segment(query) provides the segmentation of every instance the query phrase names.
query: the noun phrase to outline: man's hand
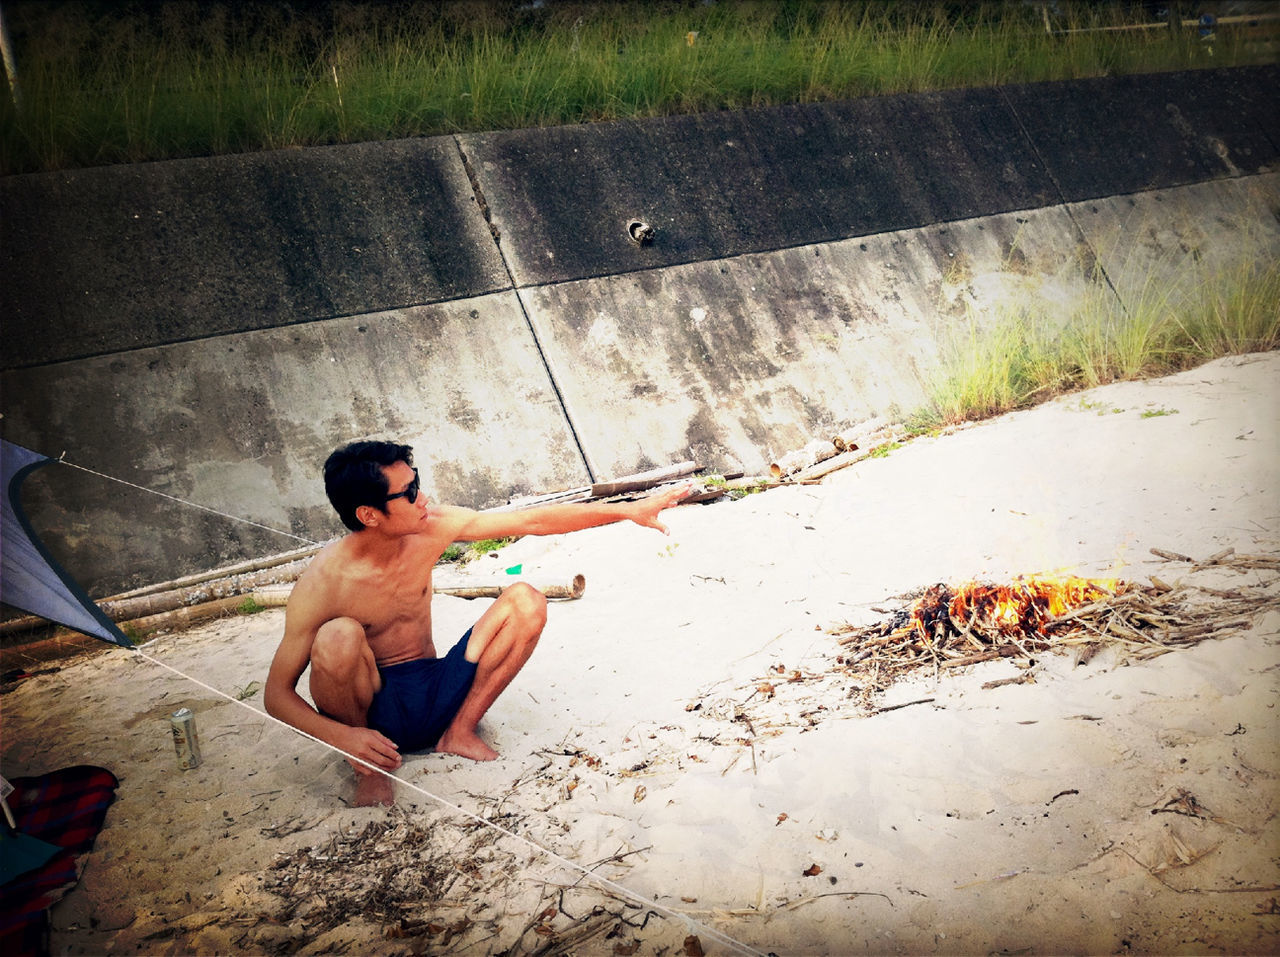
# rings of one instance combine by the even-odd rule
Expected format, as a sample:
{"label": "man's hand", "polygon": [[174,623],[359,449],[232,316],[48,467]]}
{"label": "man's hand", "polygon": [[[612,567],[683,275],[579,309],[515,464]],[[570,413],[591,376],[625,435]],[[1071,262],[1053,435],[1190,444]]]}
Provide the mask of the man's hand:
{"label": "man's hand", "polygon": [[[384,735],[372,729],[356,727],[345,727],[340,740],[333,743],[345,753],[386,771],[394,771],[400,767],[402,760],[396,744]],[[347,758],[358,775],[369,775],[375,773],[364,764]]]}
{"label": "man's hand", "polygon": [[693,487],[690,482],[683,485],[647,496],[632,503],[635,513],[629,517],[637,524],[655,529],[669,535],[669,529],[656,518],[664,510],[672,506],[690,494]]}

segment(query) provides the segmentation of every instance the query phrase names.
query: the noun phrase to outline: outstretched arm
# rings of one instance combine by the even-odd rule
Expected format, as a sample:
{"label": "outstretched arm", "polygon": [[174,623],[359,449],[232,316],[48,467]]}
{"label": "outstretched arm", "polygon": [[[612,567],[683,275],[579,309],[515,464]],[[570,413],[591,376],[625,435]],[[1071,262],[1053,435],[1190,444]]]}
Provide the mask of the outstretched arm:
{"label": "outstretched arm", "polygon": [[564,504],[540,506],[508,512],[475,512],[463,509],[444,508],[440,510],[459,524],[452,538],[456,541],[472,541],[513,536],[562,534],[623,521],[628,521],[669,534],[668,528],[659,519],[660,513],[678,502],[690,493],[693,486],[686,484],[629,502]]}

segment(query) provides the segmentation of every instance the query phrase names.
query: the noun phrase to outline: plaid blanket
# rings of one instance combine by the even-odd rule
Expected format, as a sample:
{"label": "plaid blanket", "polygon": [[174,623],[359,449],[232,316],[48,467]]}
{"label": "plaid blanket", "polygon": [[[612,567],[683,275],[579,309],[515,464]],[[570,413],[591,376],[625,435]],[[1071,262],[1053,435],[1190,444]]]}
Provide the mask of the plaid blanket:
{"label": "plaid blanket", "polygon": [[0,887],[0,953],[13,957],[47,954],[47,910],[79,881],[79,857],[91,849],[119,784],[115,776],[105,769],[91,766],[75,766],[37,777],[16,778],[9,782],[15,789],[8,799],[19,832],[62,848],[41,867],[20,875]]}

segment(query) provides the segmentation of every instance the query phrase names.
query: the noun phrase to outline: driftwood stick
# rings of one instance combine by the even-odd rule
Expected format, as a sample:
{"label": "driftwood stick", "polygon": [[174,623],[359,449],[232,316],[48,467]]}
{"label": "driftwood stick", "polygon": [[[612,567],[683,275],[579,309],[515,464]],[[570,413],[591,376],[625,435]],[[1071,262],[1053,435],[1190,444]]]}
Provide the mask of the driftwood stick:
{"label": "driftwood stick", "polygon": [[831,458],[795,473],[788,481],[794,483],[816,480],[858,462],[867,457],[869,453],[858,450],[851,450],[836,455]]}
{"label": "driftwood stick", "polygon": [[627,476],[608,482],[596,483],[591,486],[591,498],[604,497],[629,492],[647,490],[665,482],[672,481],[694,473],[700,469],[693,460],[681,463]]}
{"label": "driftwood stick", "polygon": [[1213,565],[1220,563],[1227,558],[1235,553],[1234,547],[1229,547],[1216,553],[1208,558],[1196,563],[1197,567]]}
{"label": "driftwood stick", "polygon": [[1238,569],[1247,569],[1280,570],[1280,559],[1261,556],[1240,556],[1217,563],[1222,566]]}
{"label": "driftwood stick", "polygon": [[1189,563],[1194,563],[1193,559],[1183,554],[1154,547],[1150,549],[1151,554],[1168,561],[1173,561]]}
{"label": "driftwood stick", "polygon": [[884,706],[876,709],[874,714],[880,714],[920,704],[935,702],[935,698],[929,697],[892,705]]}
{"label": "driftwood stick", "polygon": [[1004,645],[985,652],[959,659],[954,659],[942,662],[941,667],[945,668],[958,667],[979,663],[1004,657],[1012,657],[1026,653],[1014,645]]}
{"label": "driftwood stick", "polygon": [[996,688],[1015,684],[1034,683],[1035,679],[1030,671],[1013,676],[994,680],[983,683],[981,687],[982,690],[991,690]]}

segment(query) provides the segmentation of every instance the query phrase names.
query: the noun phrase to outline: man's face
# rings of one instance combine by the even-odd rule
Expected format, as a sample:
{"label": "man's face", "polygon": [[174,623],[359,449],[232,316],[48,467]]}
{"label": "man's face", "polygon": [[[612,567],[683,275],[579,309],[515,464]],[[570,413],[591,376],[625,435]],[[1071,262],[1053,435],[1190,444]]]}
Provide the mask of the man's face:
{"label": "man's face", "polygon": [[416,470],[401,461],[383,468],[388,484],[388,498],[383,507],[388,531],[415,531],[427,518],[429,501],[425,493],[421,491]]}

